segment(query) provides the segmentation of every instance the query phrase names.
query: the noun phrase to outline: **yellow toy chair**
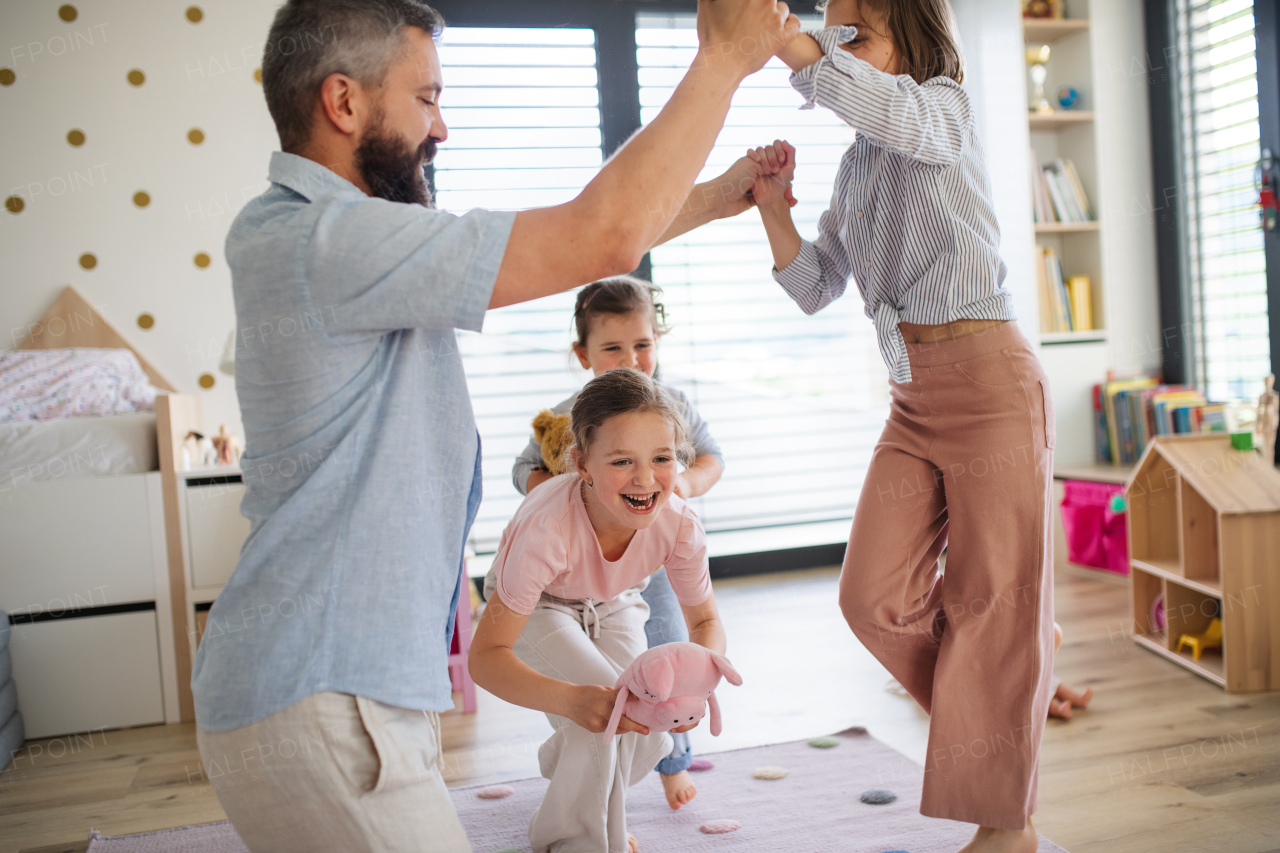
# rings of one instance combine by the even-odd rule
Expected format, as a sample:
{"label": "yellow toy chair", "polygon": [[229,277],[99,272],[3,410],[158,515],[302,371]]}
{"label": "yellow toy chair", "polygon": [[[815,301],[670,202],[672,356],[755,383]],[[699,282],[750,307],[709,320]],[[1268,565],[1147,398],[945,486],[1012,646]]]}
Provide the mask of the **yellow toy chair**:
{"label": "yellow toy chair", "polygon": [[1195,660],[1199,660],[1204,650],[1214,648],[1221,648],[1223,635],[1222,622],[1220,618],[1214,617],[1204,632],[1197,634],[1180,634],[1177,651],[1181,652],[1184,645],[1190,645]]}

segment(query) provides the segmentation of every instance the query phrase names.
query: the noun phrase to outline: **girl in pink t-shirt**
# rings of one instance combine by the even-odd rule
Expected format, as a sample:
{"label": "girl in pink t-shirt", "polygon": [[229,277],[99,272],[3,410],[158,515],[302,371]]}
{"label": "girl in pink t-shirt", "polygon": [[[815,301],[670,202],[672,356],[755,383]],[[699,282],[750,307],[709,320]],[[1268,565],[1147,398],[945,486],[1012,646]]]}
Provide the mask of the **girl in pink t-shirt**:
{"label": "girl in pink t-shirt", "polygon": [[623,716],[619,731],[628,733],[605,745],[600,737],[613,710],[616,678],[647,645],[644,626],[649,610],[641,595],[650,575],[664,565],[685,617],[691,640],[723,655],[726,641],[710,584],[704,532],[698,518],[673,491],[678,460],[689,453],[684,421],[675,403],[649,376],[626,367],[604,373],[587,383],[572,408],[574,474],[558,477],[532,491],[504,532],[489,580],[489,603],[477,627],[470,653],[470,670],[475,682],[506,701],[546,712],[555,731],[539,750],[540,768],[551,784],[530,823],[529,838],[534,852],[636,853],[637,841],[626,833],[625,789],[641,780],[673,747],[667,733],[653,733]]}

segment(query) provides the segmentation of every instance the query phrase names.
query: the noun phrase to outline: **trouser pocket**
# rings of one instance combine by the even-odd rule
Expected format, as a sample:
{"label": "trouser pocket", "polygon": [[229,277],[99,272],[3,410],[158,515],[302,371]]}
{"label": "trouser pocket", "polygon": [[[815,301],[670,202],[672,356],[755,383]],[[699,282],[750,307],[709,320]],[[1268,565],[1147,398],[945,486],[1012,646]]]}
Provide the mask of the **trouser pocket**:
{"label": "trouser pocket", "polygon": [[376,781],[370,793],[379,794],[402,789],[429,780],[437,773],[440,750],[440,733],[438,713],[395,707],[366,697],[356,696],[356,703],[363,725],[373,743],[379,765]]}

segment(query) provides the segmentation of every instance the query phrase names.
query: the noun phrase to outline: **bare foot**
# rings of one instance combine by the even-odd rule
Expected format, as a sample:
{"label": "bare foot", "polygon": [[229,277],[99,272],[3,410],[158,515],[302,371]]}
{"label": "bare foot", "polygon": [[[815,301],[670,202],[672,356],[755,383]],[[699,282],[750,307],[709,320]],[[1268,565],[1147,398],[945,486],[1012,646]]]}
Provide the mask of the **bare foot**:
{"label": "bare foot", "polygon": [[634,835],[628,834],[628,843],[629,853],[638,853],[638,842]]}
{"label": "bare foot", "polygon": [[1083,693],[1078,693],[1060,684],[1057,689],[1056,694],[1056,698],[1068,702],[1071,706],[1079,708],[1087,708],[1093,694],[1091,688],[1086,688]]}
{"label": "bare foot", "polygon": [[1035,853],[1038,846],[1038,836],[1029,818],[1023,830],[1008,830],[979,827],[972,840],[961,849],[958,853]]}
{"label": "bare foot", "polygon": [[696,789],[692,782],[688,771],[681,771],[673,775],[659,774],[669,804],[672,809],[678,809],[692,800],[696,795]]}
{"label": "bare foot", "polygon": [[1055,697],[1050,700],[1048,712],[1049,716],[1067,720],[1072,719],[1072,705],[1067,701]]}

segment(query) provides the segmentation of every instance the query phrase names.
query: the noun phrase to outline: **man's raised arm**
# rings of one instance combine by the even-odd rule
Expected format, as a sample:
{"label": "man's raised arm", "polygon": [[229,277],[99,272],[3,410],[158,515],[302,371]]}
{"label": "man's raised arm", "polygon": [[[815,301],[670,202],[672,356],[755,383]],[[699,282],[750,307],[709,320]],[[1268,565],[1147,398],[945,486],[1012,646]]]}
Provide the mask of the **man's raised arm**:
{"label": "man's raised arm", "polygon": [[699,0],[698,19],[699,52],[695,61],[660,114],[622,146],[577,198],[563,205],[517,213],[488,307],[496,308],[556,293],[608,276],[629,272],[637,267],[645,252],[661,238],[686,202],[727,115],[733,93],[746,76],[761,68],[798,31],[799,23],[785,4],[774,0]]}

